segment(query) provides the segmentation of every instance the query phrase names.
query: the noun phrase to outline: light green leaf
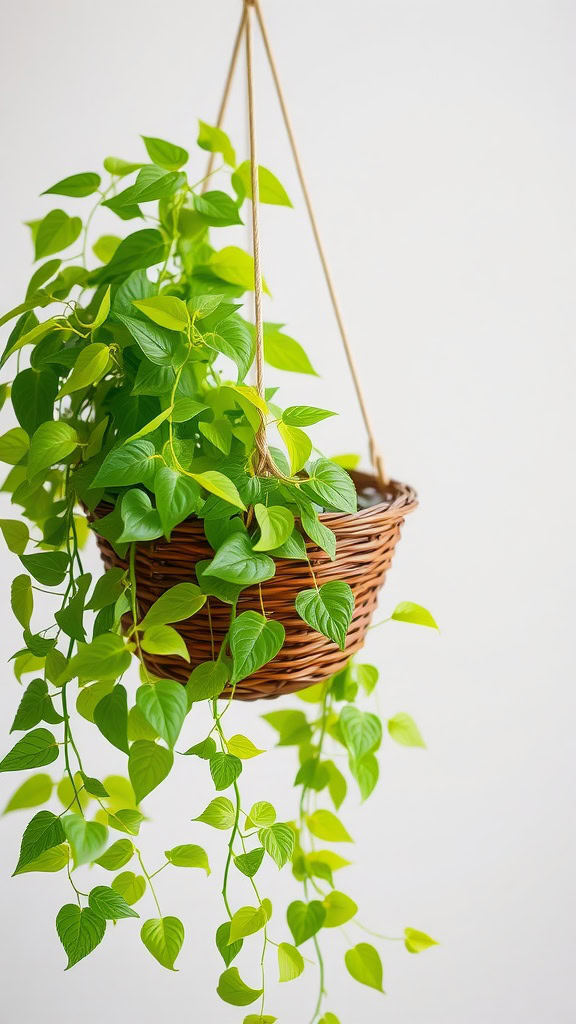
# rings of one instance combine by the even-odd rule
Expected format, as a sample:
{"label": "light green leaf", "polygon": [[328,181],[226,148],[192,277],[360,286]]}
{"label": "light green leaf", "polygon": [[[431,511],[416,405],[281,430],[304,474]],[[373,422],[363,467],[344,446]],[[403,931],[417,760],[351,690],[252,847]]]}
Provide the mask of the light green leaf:
{"label": "light green leaf", "polygon": [[262,989],[253,989],[246,985],[241,978],[237,968],[228,968],[220,977],[217,989],[217,993],[223,1001],[231,1005],[238,1006],[244,1006],[249,1005],[257,1000],[262,994]]}
{"label": "light green leaf", "polygon": [[146,299],[132,300],[134,305],[156,324],[173,331],[185,332],[190,324],[190,316],[185,302],[175,296],[165,295],[158,295]]}
{"label": "light green leaf", "polygon": [[339,721],[340,731],[344,742],[353,759],[359,760],[366,754],[379,748],[382,737],[382,726],[380,720],[376,715],[362,711],[350,703],[341,710]]}
{"label": "light green leaf", "polygon": [[211,422],[200,422],[198,425],[199,431],[217,448],[224,454],[229,454],[232,441],[232,427],[228,420],[222,419],[218,419]]}
{"label": "light green leaf", "polygon": [[281,942],[278,947],[279,982],[287,982],[295,979],[303,973],[304,969],[304,960],[297,948],[287,942]]}
{"label": "light green leaf", "polygon": [[438,942],[425,933],[421,931],[407,927],[404,931],[404,944],[408,952],[417,954],[426,950],[438,944]]}
{"label": "light green leaf", "polygon": [[175,847],[165,852],[166,859],[174,866],[179,867],[202,868],[208,876],[211,872],[207,855],[205,850],[198,845],[184,844]]}
{"label": "light green leaf", "polygon": [[106,844],[108,833],[107,827],[96,821],[89,821],[80,815],[75,813],[66,815],[62,818],[62,823],[66,837],[72,849],[75,866],[91,862],[101,855]]}
{"label": "light green leaf", "polygon": [[264,356],[267,363],[275,368],[282,370],[307,374],[318,376],[303,348],[298,342],[281,331],[282,325],[267,323],[264,326]]}
{"label": "light green leaf", "polygon": [[225,797],[218,797],[212,800],[202,814],[193,820],[202,822],[220,830],[227,830],[233,827],[235,820],[235,810],[231,801]]}
{"label": "light green leaf", "polygon": [[94,723],[94,712],[96,707],[105,695],[110,694],[114,686],[114,679],[108,679],[100,682],[96,682],[81,689],[76,700],[76,709],[80,715],[88,721]]}
{"label": "light green leaf", "polygon": [[104,323],[110,313],[111,299],[111,286],[109,285],[103,296],[96,316],[91,326],[92,333]]}
{"label": "light green leaf", "polygon": [[262,716],[279,734],[279,746],[300,745],[308,742],[311,738],[312,732],[305,715],[302,711],[291,710],[275,711]]}
{"label": "light green leaf", "polygon": [[33,596],[31,580],[29,576],[22,574],[14,579],[11,586],[11,607],[15,616],[23,628],[28,628],[33,611]]}
{"label": "light green leaf", "polygon": [[258,847],[245,854],[238,855],[234,859],[235,866],[246,876],[251,878],[255,875],[261,866],[265,851],[263,847]]}
{"label": "light green leaf", "polygon": [[61,870],[68,865],[69,857],[69,848],[65,843],[47,850],[37,858],[21,869],[19,873],[39,872],[46,873],[53,873]]}
{"label": "light green leaf", "polygon": [[[258,181],[259,201],[263,204],[281,205],[291,207],[292,204],[283,186],[274,174],[260,164],[258,170]],[[240,194],[252,200],[251,161],[246,161],[237,167],[232,177],[232,184]]]}
{"label": "light green leaf", "polygon": [[357,681],[368,695],[374,690],[379,677],[379,672],[377,668],[369,664],[358,664],[355,666]]}
{"label": "light green leaf", "polygon": [[94,638],[89,644],[78,643],[78,653],[71,659],[67,671],[67,677],[71,679],[76,675],[85,682],[119,677],[126,671],[131,662],[130,648],[126,645],[121,637],[112,633],[103,633]]}
{"label": "light green leaf", "polygon": [[331,811],[319,809],[307,817],[307,824],[310,831],[317,838],[331,842],[353,842],[351,837],[339,819]]}
{"label": "light green leaf", "polygon": [[82,220],[78,217],[69,217],[63,210],[55,209],[49,213],[39,224],[35,239],[35,260],[58,252],[69,247],[79,236],[82,229]]}
{"label": "light green leaf", "polygon": [[[227,282],[238,286],[247,291],[253,291],[255,286],[254,267],[253,257],[244,250],[236,246],[227,246],[219,251],[212,253],[209,258],[208,265],[214,275]],[[268,294],[268,290],[263,278],[262,281],[263,288]]]}
{"label": "light green leaf", "polygon": [[234,783],[241,773],[242,769],[242,763],[240,759],[231,754],[217,752],[210,759],[210,771],[216,790],[220,791],[228,788]]}
{"label": "light green leaf", "polygon": [[282,422],[286,425],[299,428],[309,426],[328,418],[338,414],[317,407],[305,406],[290,406],[282,413]]}
{"label": "light green leaf", "polygon": [[95,862],[104,869],[111,871],[115,871],[124,866],[130,861],[134,854],[134,847],[130,839],[121,839],[113,843]]}
{"label": "light green leaf", "polygon": [[326,918],[324,923],[324,927],[338,927],[344,925],[354,917],[358,911],[358,907],[356,903],[344,893],[334,890],[325,897],[324,902],[324,906],[326,910]]}
{"label": "light green leaf", "polygon": [[[276,657],[284,642],[285,630],[281,623],[266,619],[258,613],[247,610],[234,619],[229,632],[229,642],[233,660],[232,677],[230,681],[234,684],[249,676]],[[234,535],[238,538],[243,535]]]}
{"label": "light green leaf", "polygon": [[76,449],[78,442],[76,431],[68,423],[48,421],[40,425],[32,437],[28,462],[28,479],[33,480],[35,476],[53,464],[61,462]]}
{"label": "light green leaf", "polygon": [[130,779],[134,788],[138,803],[162,782],[168,776],[173,764],[173,755],[171,751],[153,742],[145,740],[137,740],[130,748],[128,767]]}
{"label": "light green leaf", "polygon": [[220,128],[211,126],[200,120],[199,123],[199,131],[197,143],[202,149],[212,152],[221,153],[226,163],[231,167],[235,167],[236,163],[236,155],[227,134]]}
{"label": "light green leaf", "polygon": [[67,970],[71,968],[95,949],[102,940],[106,929],[106,922],[89,907],[81,909],[77,904],[68,904],[61,908],[56,919],[56,929],[61,942],[68,957]]}
{"label": "light green leaf", "polygon": [[154,444],[144,439],[139,439],[113,449],[106,457],[94,479],[91,486],[95,488],[129,486],[141,483],[152,489],[155,474],[158,463],[154,458],[155,452]]}
{"label": "light green leaf", "polygon": [[130,162],[124,160],[113,156],[109,156],[104,159],[103,164],[104,168],[111,174],[115,176],[122,177],[128,175],[141,168],[143,165],[142,163]]}
{"label": "light green leaf", "polygon": [[276,811],[272,804],[266,801],[258,801],[252,805],[248,819],[251,825],[258,827],[269,827],[273,825],[276,820]]}
{"label": "light green leaf", "polygon": [[30,446],[30,440],[27,432],[20,427],[15,427],[3,434],[0,438],[0,461],[12,466],[18,465],[27,454]]}
{"label": "light green leaf", "polygon": [[346,582],[333,581],[322,585],[319,589],[302,590],[296,597],[295,606],[298,613],[303,620],[314,629],[338,644],[341,650],[345,649],[347,632],[351,621],[354,608],[354,596],[350,587]]}
{"label": "light green leaf", "polygon": [[62,386],[57,396],[58,399],[96,383],[100,380],[107,370],[110,360],[109,346],[99,342],[90,344],[82,349],[69,377]]}
{"label": "light green leaf", "polygon": [[114,879],[112,883],[112,888],[121,895],[130,906],[137,902],[144,894],[146,890],[146,881],[144,877],[140,875],[136,875],[132,872],[123,872]]}
{"label": "light green leaf", "polygon": [[290,904],[287,910],[287,922],[297,947],[315,935],[322,927],[326,918],[326,911],[322,903],[316,899],[307,904],[301,901],[295,901]]}
{"label": "light green leaf", "polygon": [[231,944],[240,939],[256,933],[265,927],[268,919],[264,909],[261,905],[258,908],[247,906],[238,910],[233,916],[231,920],[229,942]]}
{"label": "light green leaf", "polygon": [[221,955],[227,968],[238,954],[243,946],[243,940],[239,940],[231,944],[229,943],[230,929],[230,921],[227,921],[218,927],[215,938],[217,948]]}
{"label": "light green leaf", "polygon": [[220,227],[234,225],[243,223],[239,213],[238,205],[227,193],[217,190],[194,195],[194,207],[196,212],[206,224]]}
{"label": "light green leaf", "polygon": [[260,843],[275,862],[279,868],[282,868],[292,856],[295,844],[295,834],[293,830],[289,825],[282,823],[275,823],[259,831],[258,836]]}
{"label": "light green leaf", "polygon": [[[186,694],[184,687],[178,683],[167,680],[161,680],[153,685],[147,684],[139,687],[136,696],[136,703],[146,719],[170,747],[174,747],[179,735],[188,710],[188,706]],[[169,627],[151,627],[157,630]]]}
{"label": "light green leaf", "polygon": [[3,812],[5,814],[15,810],[36,807],[46,803],[50,798],[53,788],[53,783],[51,779],[47,774],[40,773],[27,779],[17,789],[9,800]]}
{"label": "light green leaf", "polygon": [[2,519],[0,522],[0,531],[2,532],[6,545],[11,552],[20,555],[24,553],[29,539],[29,531],[26,524],[18,520]]}
{"label": "light green leaf", "polygon": [[361,760],[356,762],[351,761],[350,766],[351,773],[357,781],[361,796],[363,800],[367,799],[373,791],[378,781],[379,775],[379,765],[377,759],[372,752],[363,756]]}
{"label": "light green leaf", "polygon": [[186,689],[189,704],[198,701],[217,697],[224,689],[228,681],[228,670],[222,662],[215,662],[209,661],[197,666],[191,674]]}
{"label": "light green leaf", "polygon": [[59,845],[64,842],[66,838],[62,824],[61,819],[48,810],[42,810],[33,817],[25,829],[22,840],[19,859],[13,875],[19,874],[27,866],[48,850]]}
{"label": "light green leaf", "polygon": [[288,453],[290,464],[290,471],[293,476],[300,472],[307,462],[310,456],[312,449],[312,442],[305,432],[296,427],[289,426],[282,421],[278,423],[278,431],[284,442]]}
{"label": "light green leaf", "polygon": [[255,514],[260,530],[260,537],[257,543],[252,546],[254,551],[268,551],[282,546],[291,535],[294,527],[294,517],[290,510],[282,506],[266,506],[262,504],[255,504]]}
{"label": "light green leaf", "polygon": [[243,760],[252,758],[260,754],[264,753],[264,750],[257,748],[249,738],[240,734],[236,734],[227,740],[227,746],[230,753]]}
{"label": "light green leaf", "polygon": [[117,920],[127,918],[138,918],[139,914],[132,910],[130,906],[118,892],[107,886],[99,886],[92,889],[89,895],[89,906],[96,914],[106,920]]}
{"label": "light green leaf", "polygon": [[119,809],[114,813],[108,813],[108,825],[112,828],[132,836],[138,835],[144,817],[139,811],[129,808],[124,809]]}
{"label": "light green leaf", "polygon": [[42,195],[54,194],[75,197],[85,197],[90,195],[97,191],[101,183],[101,179],[100,175],[90,172],[85,172],[67,177],[63,179],[43,192]]}
{"label": "light green leaf", "polygon": [[187,661],[190,661],[190,655],[183,638],[173,627],[165,625],[149,627],[143,634],[140,645],[143,650],[149,653],[164,655],[177,655],[183,658]]}
{"label": "light green leaf", "polygon": [[383,971],[380,957],[376,949],[368,943],[360,943],[345,953],[345,964],[351,976],[357,981],[380,992],[384,992],[382,985],[383,979]]}
{"label": "light green leaf", "polygon": [[241,499],[236,487],[225,475],[216,471],[207,471],[202,473],[197,473],[191,474],[192,478],[206,490],[219,497],[238,508],[245,510],[245,506]]}
{"label": "light green leaf", "polygon": [[439,628],[436,622],[430,612],[422,606],[409,602],[401,602],[395,609],[391,617],[394,620],[427,626],[435,629]]}
{"label": "light green leaf", "polygon": [[426,745],[415,722],[409,714],[405,713],[398,713],[388,720],[387,726],[389,734],[396,742],[404,746],[425,748]]}
{"label": "light green leaf", "polygon": [[112,235],[104,235],[97,240],[92,247],[95,256],[103,263],[107,263],[112,259],[118,248],[122,240],[120,237]]}
{"label": "light green leaf", "polygon": [[160,167],[173,171],[178,170],[187,163],[189,156],[188,152],[181,147],[161,139],[153,137],[140,136],[143,140],[148,154],[152,162]]}
{"label": "light green leaf", "polygon": [[193,615],[204,605],[206,598],[195,584],[186,582],[177,584],[169,589],[156,600],[138,626],[139,629],[146,630],[153,626],[177,622],[187,619]]}
{"label": "light green leaf", "polygon": [[20,739],[0,763],[0,772],[11,771],[17,771],[42,767],[52,763],[56,760],[59,754],[59,747],[52,733],[45,729],[41,728],[32,731]]}
{"label": "light green leaf", "polygon": [[177,970],[174,965],[184,941],[184,927],[181,921],[173,916],[147,920],[141,930],[141,940],[155,959],[164,967],[173,971]]}
{"label": "light green leaf", "polygon": [[51,587],[59,586],[65,578],[69,563],[69,557],[64,551],[50,551],[20,556],[20,560],[28,571],[41,585]]}

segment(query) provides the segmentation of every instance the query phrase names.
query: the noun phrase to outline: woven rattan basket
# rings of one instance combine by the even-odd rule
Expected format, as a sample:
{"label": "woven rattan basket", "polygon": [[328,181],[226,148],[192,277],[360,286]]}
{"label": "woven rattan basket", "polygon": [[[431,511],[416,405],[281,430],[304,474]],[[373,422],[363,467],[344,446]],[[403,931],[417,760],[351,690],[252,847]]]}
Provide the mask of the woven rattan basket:
{"label": "woven rattan basket", "polygon": [[[331,641],[307,626],[296,612],[294,602],[299,591],[313,584],[307,563],[286,559],[278,560],[275,577],[261,585],[266,616],[282,623],[286,631],[285,644],[275,659],[253,675],[237,683],[233,696],[241,700],[270,699],[305,688],[326,678],[344,666],[351,655],[361,648],[398,540],[404,518],[417,504],[416,493],[409,487],[391,480],[382,502],[352,514],[326,513],[319,518],[337,535],[336,558],[332,562],[323,551],[308,541],[307,547],[318,585],[335,579],[350,583],[355,599],[355,607],[344,652]],[[143,615],[163,592],[179,582],[196,582],[195,564],[214,555],[205,537],[202,520],[191,518],[174,528],[170,542],[160,540],[136,546],[135,567],[139,612]],[[143,655],[147,668],[155,676],[185,683],[194,667],[212,658],[210,619],[217,651],[228,630],[230,608],[213,597],[197,614],[175,626],[184,639],[190,655],[190,663],[177,656]],[[105,539],[97,535],[98,545],[106,567],[128,567]],[[261,610],[258,586],[242,591],[237,611]],[[367,474],[353,473],[358,491],[377,486],[375,479]],[[109,506],[100,505],[91,518],[97,519],[111,511]],[[230,690],[224,690],[222,697],[230,696]]]}

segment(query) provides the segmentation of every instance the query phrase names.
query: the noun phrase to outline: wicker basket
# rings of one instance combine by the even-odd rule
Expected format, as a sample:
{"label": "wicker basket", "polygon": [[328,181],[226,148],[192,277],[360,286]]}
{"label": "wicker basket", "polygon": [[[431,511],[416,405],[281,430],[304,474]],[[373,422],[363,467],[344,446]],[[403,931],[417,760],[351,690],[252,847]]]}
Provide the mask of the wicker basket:
{"label": "wicker basket", "polygon": [[[361,648],[398,540],[403,520],[417,505],[416,493],[409,487],[391,480],[383,502],[352,514],[326,513],[319,518],[336,534],[336,558],[332,562],[323,551],[308,541],[307,547],[318,585],[334,580],[348,581],[354,594],[355,606],[344,652],[331,641],[307,626],[295,611],[294,601],[298,592],[312,584],[309,566],[301,561],[284,559],[278,560],[275,577],[261,585],[266,614],[284,625],[286,632],[285,644],[275,659],[257,672],[236,685],[233,696],[241,700],[270,699],[305,688],[323,680],[344,666],[351,655]],[[202,520],[191,518],[174,528],[170,542],[159,540],[138,545],[135,560],[138,606],[142,616],[163,592],[177,583],[186,581],[197,582],[194,570],[196,562],[214,555],[205,537]],[[144,655],[144,660],[149,671],[156,676],[186,683],[191,669],[213,657],[210,630],[210,618],[217,651],[228,630],[230,607],[211,597],[198,614],[174,626],[185,640],[191,659],[190,663],[177,656]],[[105,539],[97,535],[97,542],[106,567],[119,566],[127,569],[127,562],[119,557]],[[259,587],[249,587],[240,594],[237,611],[260,610]],[[376,486],[375,478],[366,474],[354,473],[353,478],[358,490]],[[110,511],[110,506],[100,505],[91,518],[99,518]],[[228,688],[221,696],[231,696]]]}

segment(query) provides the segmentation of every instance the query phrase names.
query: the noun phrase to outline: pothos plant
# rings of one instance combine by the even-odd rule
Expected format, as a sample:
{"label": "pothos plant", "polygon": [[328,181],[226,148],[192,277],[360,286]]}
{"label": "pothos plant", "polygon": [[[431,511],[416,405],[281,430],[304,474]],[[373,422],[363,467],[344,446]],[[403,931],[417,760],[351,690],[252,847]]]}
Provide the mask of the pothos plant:
{"label": "pothos plant", "polygon": [[[34,770],[61,761],[60,778],[34,772],[15,792],[5,810],[41,807],[25,828],[14,874],[62,871],[73,896],[57,914],[56,927],[70,969],[99,946],[110,922],[140,917],[139,900],[151,902],[140,932],[143,944],[161,966],[173,971],[185,939],[182,921],[163,907],[160,873],[190,867],[210,872],[207,854],[196,841],[207,826],[227,834],[222,890],[224,920],[214,938],[224,966],[216,989],[221,1000],[236,1007],[253,1007],[243,1024],[262,1024],[279,1019],[265,1001],[270,955],[276,959],[280,983],[295,980],[312,961],[320,979],[312,1021],[337,1024],[338,1016],[323,1009],[326,983],[321,932],[351,924],[366,932],[354,900],[333,882],[350,862],[331,846],[352,840],[338,813],[347,793],[346,766],[364,801],[376,787],[383,727],[378,714],[357,707],[358,694],[371,695],[379,678],[376,667],[351,661],[331,678],[300,693],[301,707],[275,710],[263,716],[282,745],[297,748],[299,802],[280,817],[267,799],[245,807],[239,787],[243,770],[259,772],[261,751],[246,735],[226,735],[225,718],[230,702],[217,697],[272,660],[284,642],[284,627],[261,610],[235,613],[239,592],[273,577],[279,558],[307,559],[306,537],[334,558],[335,536],[317,517],[323,509],[355,513],[358,499],[344,460],[330,460],[315,451],[306,429],[335,413],[301,404],[281,409],[272,388],[264,397],[246,381],[254,356],[254,329],[242,315],[243,295],[254,288],[254,259],[236,244],[214,249],[209,230],[242,224],[243,203],[251,198],[250,163],[238,164],[230,140],[220,129],[200,123],[198,145],[222,157],[220,172],[231,171],[231,190],[213,190],[205,181],[189,184],[184,148],[145,136],[146,163],[105,158],[106,184],[98,173],[75,173],[43,194],[95,200],[84,219],[57,208],[29,224],[37,262],[23,302],[0,320],[15,321],[0,362],[6,373],[0,397],[10,400],[18,423],[0,437],[0,459],[11,467],[3,487],[20,513],[0,523],[6,544],[23,565],[11,588],[12,607],[24,639],[12,659],[17,680],[25,685],[10,732],[24,733],[1,761],[0,772]],[[163,864],[147,865],[141,849],[142,801],[170,774],[176,752],[212,778],[217,796],[193,816],[180,845],[166,851]],[[214,558],[168,590],[141,616],[134,565],[136,544],[164,537],[189,516],[202,518]],[[211,598],[229,604],[231,628],[210,661],[193,668],[187,685],[152,677],[142,663],[136,692],[122,681],[134,654],[191,656],[174,624],[193,616]],[[298,594],[295,606],[304,623],[344,648],[355,599],[345,580],[318,587],[310,565],[312,587]],[[128,758],[128,777],[108,776],[85,762],[75,738],[74,709]],[[272,917],[272,904],[256,879],[266,857],[281,869],[289,866],[304,892],[288,906],[286,924]],[[108,514],[90,523],[129,565],[110,569],[94,581],[83,567],[81,550],[89,533],[85,514],[108,501]],[[273,323],[264,325],[264,359],[274,368],[307,374],[316,373],[302,346]],[[383,969],[375,944],[346,937],[345,966],[355,980],[382,992]],[[89,245],[94,215],[104,209],[139,228],[123,237],[106,233]],[[424,746],[412,717],[402,713],[387,719],[387,733],[400,744]],[[275,474],[260,473],[256,436],[264,423],[277,433],[277,446],[269,450]],[[277,177],[260,167],[260,202],[292,205]],[[390,618],[435,627],[431,614],[418,605],[403,603]],[[416,954],[436,943],[424,932],[408,927],[400,938]],[[244,943],[254,949],[257,964],[245,981],[233,963]],[[54,609],[50,622],[33,612],[36,593],[50,594]],[[195,714],[191,746],[178,739],[192,706],[205,708],[208,715]],[[95,884],[77,869],[95,865],[104,876]],[[62,810],[47,808],[55,787]]]}

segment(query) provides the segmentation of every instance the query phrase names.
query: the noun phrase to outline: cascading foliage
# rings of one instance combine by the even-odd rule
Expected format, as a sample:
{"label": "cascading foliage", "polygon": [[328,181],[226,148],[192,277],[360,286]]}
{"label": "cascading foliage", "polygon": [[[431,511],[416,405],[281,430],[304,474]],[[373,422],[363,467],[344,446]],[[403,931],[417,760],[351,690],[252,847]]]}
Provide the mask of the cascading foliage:
{"label": "cascading foliage", "polygon": [[[142,917],[134,906],[148,899],[154,915],[141,924],[141,940],[160,965],[173,970],[185,938],[181,920],[163,912],[159,872],[187,867],[211,871],[203,847],[187,841],[167,851],[164,864],[146,866],[140,846],[141,802],[169,775],[176,753],[190,759],[192,772],[209,773],[218,795],[186,825],[184,839],[199,839],[206,825],[226,832],[227,844],[222,890],[226,918],[215,936],[224,967],[216,990],[223,1001],[237,1007],[257,1006],[243,1024],[277,1021],[265,1002],[269,960],[276,957],[280,982],[293,981],[311,960],[319,972],[319,994],[312,1021],[339,1024],[334,1013],[322,1010],[326,978],[320,943],[322,929],[359,924],[356,902],[334,886],[334,876],[350,863],[330,846],[351,841],[336,813],[348,792],[342,761],[364,800],[377,784],[382,725],[379,715],[356,706],[358,694],[371,694],[379,676],[374,666],[350,663],[334,677],[299,694],[302,709],[277,709],[263,716],[283,745],[297,748],[299,800],[280,823],[271,802],[242,805],[239,780],[244,769],[258,773],[262,752],[246,735],[225,735],[226,704],[216,698],[272,660],[284,644],[284,627],[261,610],[235,613],[240,591],[273,578],[279,558],[307,560],[306,538],[334,558],[335,536],[317,517],[322,510],[356,512],[357,494],[345,466],[315,451],[306,429],[335,413],[308,406],[279,407],[272,387],[264,397],[246,381],[254,356],[254,328],[241,315],[243,295],[254,288],[254,259],[235,244],[213,249],[208,230],[242,224],[242,209],[251,196],[249,161],[238,165],[230,140],[221,130],[200,122],[198,145],[222,157],[219,173],[232,171],[230,193],[188,183],[186,150],[160,139],[143,137],[149,162],[103,161],[109,182],[96,173],[75,174],[47,189],[45,195],[97,199],[84,220],[57,208],[29,224],[38,263],[22,303],[0,320],[15,321],[0,361],[6,375],[0,400],[10,399],[18,424],[0,436],[0,459],[11,467],[3,487],[19,513],[0,522],[6,544],[23,565],[11,588],[12,607],[24,637],[12,660],[23,693],[10,731],[23,734],[0,763],[0,771],[30,771],[61,762],[58,778],[34,771],[8,801],[7,811],[41,807],[25,828],[15,872],[63,872],[62,893],[73,892],[56,917],[56,929],[71,968],[100,945],[110,921]],[[134,569],[136,544],[165,537],[188,516],[202,517],[214,557],[187,581],[174,585],[141,617]],[[229,635],[210,660],[192,670],[187,685],[151,677],[142,664],[136,693],[122,681],[134,654],[190,656],[176,625],[194,614],[212,598],[230,605]],[[355,600],[345,580],[318,587],[310,564],[310,587],[296,596],[296,608],[304,623],[344,648]],[[128,758],[128,777],[93,775],[74,739],[74,710]],[[112,568],[95,581],[83,568],[81,551],[89,533],[82,509],[93,510],[105,500],[111,511],[91,525],[128,561],[129,569]],[[280,868],[290,865],[304,897],[289,903],[286,925],[275,918],[256,878],[267,857]],[[264,325],[265,360],[276,369],[315,374],[304,349],[275,323]],[[345,966],[355,980],[382,992],[381,954],[359,934],[356,945],[346,939]],[[103,235],[88,247],[93,215],[102,207],[139,228],[125,236]],[[387,734],[403,745],[424,746],[412,717],[401,713],[387,720]],[[259,476],[255,437],[264,422],[277,437],[270,451],[275,475]],[[260,202],[291,206],[279,179],[261,167]],[[404,602],[390,618],[435,627],[426,609]],[[401,937],[412,954],[435,944],[423,931],[407,928]],[[255,950],[248,983],[232,964],[245,943]],[[52,595],[53,619],[41,621],[33,606],[36,592]],[[199,706],[190,748],[178,738],[193,705]],[[63,809],[48,809],[54,794]],[[299,947],[311,942],[306,960]]]}

